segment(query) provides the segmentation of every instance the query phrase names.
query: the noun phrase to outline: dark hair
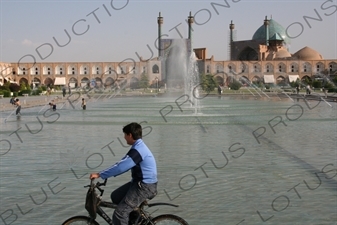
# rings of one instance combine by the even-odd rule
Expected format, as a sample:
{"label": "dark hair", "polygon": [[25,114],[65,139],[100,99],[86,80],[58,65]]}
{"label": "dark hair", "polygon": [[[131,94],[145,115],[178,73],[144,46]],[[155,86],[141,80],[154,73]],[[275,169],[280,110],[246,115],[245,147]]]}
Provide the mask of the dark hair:
{"label": "dark hair", "polygon": [[134,122],[132,123],[131,123],[123,127],[123,133],[127,134],[131,134],[134,140],[137,140],[142,138],[142,128],[140,124]]}

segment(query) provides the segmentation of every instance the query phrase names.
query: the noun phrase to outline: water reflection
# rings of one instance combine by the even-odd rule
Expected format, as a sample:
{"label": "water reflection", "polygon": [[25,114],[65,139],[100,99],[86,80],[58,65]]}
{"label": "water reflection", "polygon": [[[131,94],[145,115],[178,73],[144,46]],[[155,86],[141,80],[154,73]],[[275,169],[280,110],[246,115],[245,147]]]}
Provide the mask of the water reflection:
{"label": "water reflection", "polygon": [[[119,98],[88,102],[89,106],[86,111],[65,106],[52,113],[59,113],[59,117],[39,114],[44,128],[38,133],[39,123],[36,117],[41,108],[27,109],[20,119],[10,120],[2,126],[1,138],[11,142],[11,150],[1,156],[1,167],[0,188],[3,222],[15,224],[59,224],[68,217],[79,214],[86,214],[84,207],[84,199],[89,172],[98,170],[110,165],[124,155],[128,149],[123,138],[122,127],[129,122],[141,122],[144,128],[145,140],[153,151],[158,161],[159,183],[159,194],[152,202],[160,201],[171,202],[181,205],[178,209],[161,209],[156,213],[175,213],[183,217],[191,224],[262,224],[265,219],[271,224],[332,224],[336,219],[336,170],[336,103],[330,107],[326,104],[314,102],[307,104],[301,100],[297,103],[289,100],[251,100],[216,96],[203,99],[201,113],[197,115],[187,104],[178,108],[174,98]],[[116,178],[109,179],[105,195],[108,200],[110,191],[129,179],[129,174]],[[159,111],[169,105],[173,107],[171,112],[165,111],[165,119]],[[259,144],[253,134],[253,131],[260,131]],[[5,153],[8,146],[2,141],[1,152]],[[28,123],[34,133],[26,129]],[[18,134],[23,142],[18,141]]]}

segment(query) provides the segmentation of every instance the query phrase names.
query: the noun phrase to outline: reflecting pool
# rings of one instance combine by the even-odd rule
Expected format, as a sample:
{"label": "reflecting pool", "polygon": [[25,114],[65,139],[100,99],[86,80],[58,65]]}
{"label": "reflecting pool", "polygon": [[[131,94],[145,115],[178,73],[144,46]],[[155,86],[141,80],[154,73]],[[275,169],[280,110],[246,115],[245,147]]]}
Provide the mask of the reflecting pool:
{"label": "reflecting pool", "polygon": [[[162,207],[148,210],[155,214],[174,213],[184,218],[190,224],[300,224],[333,224],[337,219],[337,162],[336,141],[337,136],[336,103],[327,103],[323,101],[309,101],[273,98],[269,99],[250,99],[239,97],[217,97],[208,96],[200,100],[201,110],[197,114],[185,98],[175,97],[122,97],[87,101],[87,110],[82,110],[79,104],[60,104],[55,112],[40,107],[22,108],[22,117],[11,116],[5,123],[1,122],[1,165],[0,170],[1,224],[14,224],[37,225],[41,224],[58,225],[70,216],[87,214],[84,208],[86,189],[82,187],[89,183],[89,173],[101,170],[120,159],[129,150],[123,138],[122,127],[130,122],[142,123],[144,140],[153,152],[157,160],[159,179],[158,196],[151,202],[168,202],[179,204],[180,208]],[[129,173],[109,179],[104,196],[108,200],[112,190],[129,180]],[[2,112],[2,118],[7,118],[10,112]]]}

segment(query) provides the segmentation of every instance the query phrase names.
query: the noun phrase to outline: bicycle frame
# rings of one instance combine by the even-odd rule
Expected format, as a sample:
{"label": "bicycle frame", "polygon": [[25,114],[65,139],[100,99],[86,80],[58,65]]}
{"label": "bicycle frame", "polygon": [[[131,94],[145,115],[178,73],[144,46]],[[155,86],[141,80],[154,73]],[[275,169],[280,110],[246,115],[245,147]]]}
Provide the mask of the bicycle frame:
{"label": "bicycle frame", "polygon": [[103,207],[114,209],[118,206],[117,205],[111,202],[101,201],[98,206],[97,209],[97,214],[103,218],[109,225],[113,225],[112,220],[110,215],[109,217],[102,208]]}
{"label": "bicycle frame", "polygon": [[[144,219],[145,224],[149,223],[151,219],[148,213],[147,213],[143,210],[144,206],[152,207],[154,206],[165,205],[175,207],[179,207],[179,206],[174,204],[168,203],[153,203],[149,204],[147,203],[149,202],[145,201],[136,209],[135,210],[139,212],[140,215],[137,220],[137,224],[140,218]],[[110,202],[104,201],[100,201],[97,208],[97,214],[105,220],[109,225],[113,225],[113,223],[111,217],[107,215],[103,209],[102,210],[103,207],[108,208],[115,209],[117,208],[117,204]]]}
{"label": "bicycle frame", "polygon": [[[101,183],[97,182],[94,186],[94,188],[100,191],[100,196],[98,193],[97,196],[98,200],[99,198],[99,202],[97,206],[97,210],[96,213],[106,221],[109,225],[113,225],[113,222],[111,218],[102,208],[107,208],[116,209],[118,205],[112,202],[104,201],[102,201],[102,197],[104,192],[105,191],[99,187],[101,186],[105,186],[106,184],[107,179],[105,179],[104,183]],[[151,218],[150,214],[143,210],[144,206],[148,206],[149,208],[154,206],[165,205],[174,207],[178,207],[180,206],[174,204],[168,203],[153,203],[149,204],[147,200],[143,201],[138,208],[134,209],[134,211],[138,211],[139,215],[139,216],[136,221],[136,225],[138,222],[142,222],[142,224],[148,224],[150,223],[152,218]],[[91,184],[84,187],[91,187],[93,184],[93,180],[91,180]],[[141,219],[140,221],[138,220]]]}

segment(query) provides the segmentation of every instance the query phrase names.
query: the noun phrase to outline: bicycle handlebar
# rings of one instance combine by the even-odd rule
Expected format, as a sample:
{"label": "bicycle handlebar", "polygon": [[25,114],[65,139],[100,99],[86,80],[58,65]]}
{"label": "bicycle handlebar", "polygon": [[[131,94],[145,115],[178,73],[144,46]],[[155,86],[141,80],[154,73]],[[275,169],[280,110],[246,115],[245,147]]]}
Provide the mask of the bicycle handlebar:
{"label": "bicycle handlebar", "polygon": [[102,186],[106,186],[107,179],[105,179],[103,183],[98,182],[96,183],[96,187],[100,192],[100,196],[102,196],[104,192],[104,190],[99,187]]}
{"label": "bicycle handlebar", "polygon": [[98,186],[106,186],[107,180],[106,178],[103,183],[98,182],[97,181],[96,186],[100,187]]}
{"label": "bicycle handlebar", "polygon": [[100,191],[100,196],[102,196],[104,192],[104,190],[99,187],[102,186],[106,186],[107,180],[106,178],[103,183],[100,183],[99,181],[95,183],[94,182],[95,179],[91,179],[90,181],[90,185],[83,186],[86,188],[88,187],[90,188],[92,187],[93,189],[96,188]]}

